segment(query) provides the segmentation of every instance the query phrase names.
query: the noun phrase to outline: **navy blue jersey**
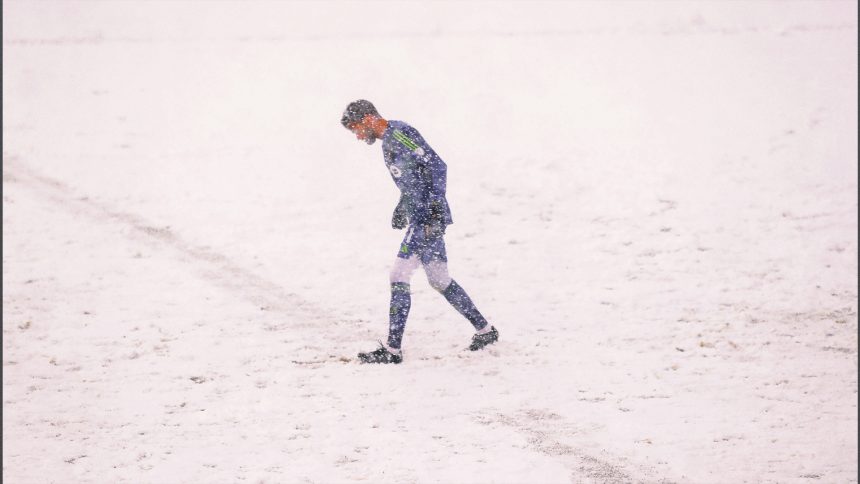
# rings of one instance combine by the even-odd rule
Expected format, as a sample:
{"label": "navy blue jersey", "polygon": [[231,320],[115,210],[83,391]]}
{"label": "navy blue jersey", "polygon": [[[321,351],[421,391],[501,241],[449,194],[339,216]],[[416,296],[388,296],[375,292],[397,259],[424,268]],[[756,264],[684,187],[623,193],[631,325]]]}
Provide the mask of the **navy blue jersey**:
{"label": "navy blue jersey", "polygon": [[430,214],[435,212],[445,226],[453,223],[446,197],[446,177],[447,167],[445,163],[427,143],[416,129],[402,121],[388,121],[388,126],[382,138],[382,147],[385,164],[405,201],[410,225],[430,225],[433,221]]}

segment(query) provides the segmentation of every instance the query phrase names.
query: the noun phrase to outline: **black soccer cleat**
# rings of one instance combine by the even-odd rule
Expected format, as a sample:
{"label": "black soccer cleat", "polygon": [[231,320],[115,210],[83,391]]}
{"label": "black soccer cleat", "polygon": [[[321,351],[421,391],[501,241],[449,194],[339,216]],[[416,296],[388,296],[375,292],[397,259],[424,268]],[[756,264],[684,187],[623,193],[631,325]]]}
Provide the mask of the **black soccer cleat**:
{"label": "black soccer cleat", "polygon": [[361,363],[395,364],[400,364],[402,361],[402,355],[392,353],[384,346],[381,344],[379,348],[371,352],[366,352],[358,353],[358,357]]}
{"label": "black soccer cleat", "polygon": [[469,347],[470,351],[475,351],[481,349],[486,346],[494,343],[498,340],[499,336],[498,332],[495,327],[491,326],[490,332],[483,334],[473,334],[472,341]]}

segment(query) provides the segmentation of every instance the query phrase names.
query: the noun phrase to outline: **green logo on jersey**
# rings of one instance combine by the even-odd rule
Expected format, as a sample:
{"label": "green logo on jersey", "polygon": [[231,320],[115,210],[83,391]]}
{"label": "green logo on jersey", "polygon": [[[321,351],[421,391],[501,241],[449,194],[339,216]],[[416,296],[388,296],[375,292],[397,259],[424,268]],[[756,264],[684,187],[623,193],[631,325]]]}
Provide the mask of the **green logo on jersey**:
{"label": "green logo on jersey", "polygon": [[410,150],[413,151],[418,149],[418,145],[399,130],[395,130],[393,134],[394,138]]}

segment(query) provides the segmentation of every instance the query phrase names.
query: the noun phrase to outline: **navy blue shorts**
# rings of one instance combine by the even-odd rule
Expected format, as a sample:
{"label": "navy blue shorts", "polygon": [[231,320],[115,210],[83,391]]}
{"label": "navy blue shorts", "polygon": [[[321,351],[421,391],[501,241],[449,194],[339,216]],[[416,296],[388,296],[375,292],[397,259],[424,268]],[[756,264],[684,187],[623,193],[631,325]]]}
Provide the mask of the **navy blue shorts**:
{"label": "navy blue shorts", "polygon": [[447,262],[447,257],[444,239],[444,230],[438,234],[426,236],[422,226],[418,226],[410,225],[400,246],[397,256],[404,259],[408,259],[417,254],[422,264],[426,264],[434,260]]}

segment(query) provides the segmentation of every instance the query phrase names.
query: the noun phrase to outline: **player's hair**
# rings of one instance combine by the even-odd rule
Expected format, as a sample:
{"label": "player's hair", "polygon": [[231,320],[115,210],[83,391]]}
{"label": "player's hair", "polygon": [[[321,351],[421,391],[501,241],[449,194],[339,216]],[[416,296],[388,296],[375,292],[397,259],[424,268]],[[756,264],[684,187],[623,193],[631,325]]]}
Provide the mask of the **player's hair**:
{"label": "player's hair", "polygon": [[379,113],[371,102],[363,99],[359,99],[350,103],[346,108],[341,119],[341,123],[345,128],[350,124],[359,122],[368,114],[379,116]]}

